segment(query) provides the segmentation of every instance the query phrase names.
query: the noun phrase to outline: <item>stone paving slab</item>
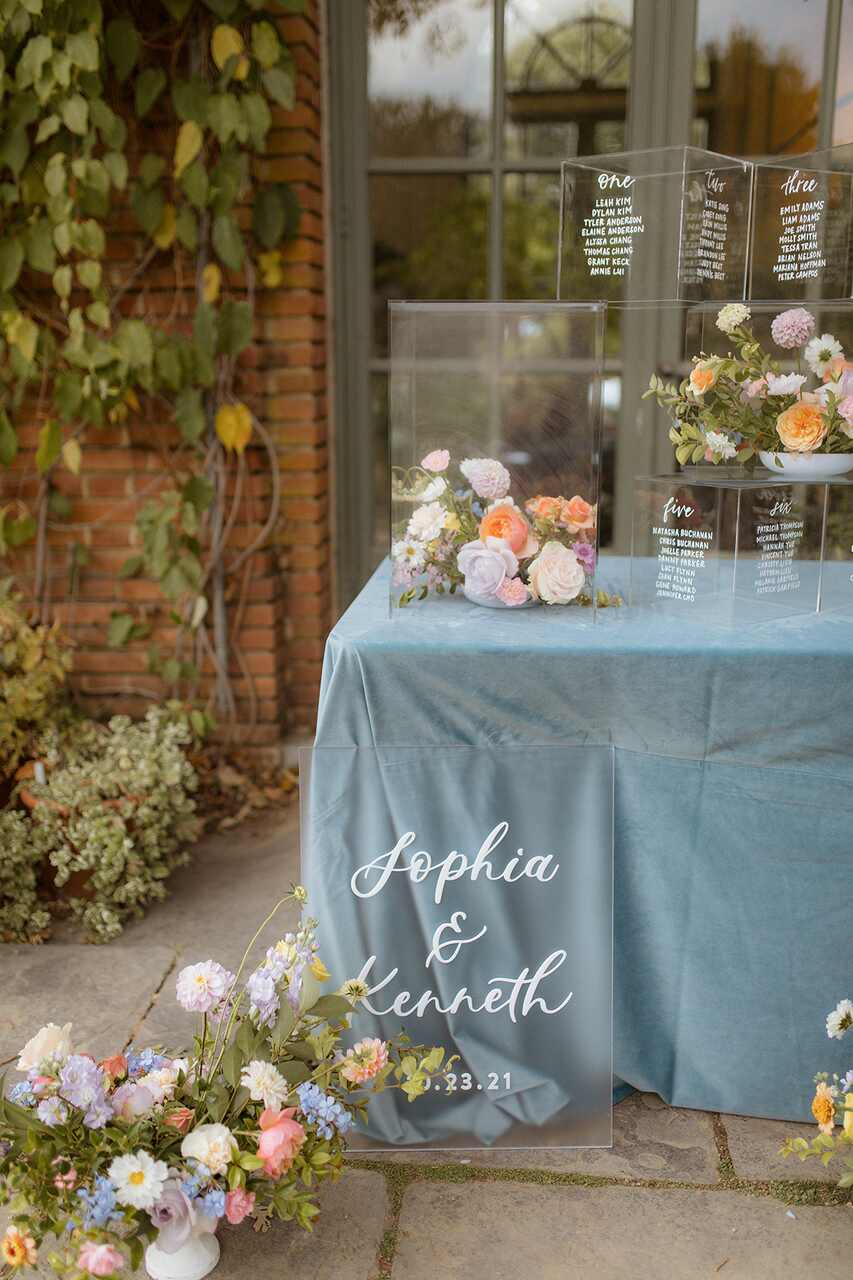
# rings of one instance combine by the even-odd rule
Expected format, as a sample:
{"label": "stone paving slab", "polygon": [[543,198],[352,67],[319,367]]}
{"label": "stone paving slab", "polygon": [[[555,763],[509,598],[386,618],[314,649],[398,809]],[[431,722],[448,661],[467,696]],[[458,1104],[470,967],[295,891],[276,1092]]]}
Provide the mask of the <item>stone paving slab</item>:
{"label": "stone paving slab", "polygon": [[802,1161],[794,1157],[783,1158],[778,1151],[787,1138],[803,1137],[810,1140],[817,1136],[817,1126],[748,1117],[725,1115],[723,1119],[728,1137],[730,1153],[736,1174],[741,1178],[757,1180],[814,1181],[836,1183],[840,1175],[837,1167],[824,1167],[818,1159]]}
{"label": "stone paving slab", "polygon": [[600,1176],[711,1183],[718,1180],[718,1158],[711,1119],[707,1113],[669,1107],[655,1094],[633,1094],[616,1105],[613,1112],[613,1147],[596,1149],[517,1149],[497,1148],[467,1151],[443,1151],[432,1149],[402,1153],[362,1153],[370,1158],[397,1163],[469,1165],[511,1169],[538,1169],[559,1172],[587,1173]]}
{"label": "stone paving slab", "polygon": [[853,1235],[853,1214],[848,1207],[797,1207],[791,1219],[781,1201],[734,1192],[619,1188],[552,1187],[498,1183],[454,1184],[427,1181],[413,1184],[405,1193],[392,1280],[468,1280],[486,1275],[490,1280],[589,1280],[709,1280],[719,1274],[723,1280],[849,1280]]}
{"label": "stone paving slab", "polygon": [[121,1050],[144,1015],[153,993],[174,961],[174,948],[155,940],[143,947],[118,942],[102,947],[79,944],[34,946],[10,945],[0,946],[0,988],[4,992],[0,1017],[0,1063],[15,1058],[23,1045],[44,1023],[72,1021],[74,1046],[98,1057]]}
{"label": "stone paving slab", "polygon": [[255,1233],[248,1224],[220,1229],[222,1253],[219,1271],[223,1280],[283,1280],[298,1276],[300,1280],[370,1280],[376,1273],[376,1260],[384,1229],[387,1204],[385,1181],[381,1174],[348,1170],[338,1183],[324,1186],[320,1195],[321,1213],[313,1232],[306,1232],[291,1223],[274,1223],[267,1233]]}

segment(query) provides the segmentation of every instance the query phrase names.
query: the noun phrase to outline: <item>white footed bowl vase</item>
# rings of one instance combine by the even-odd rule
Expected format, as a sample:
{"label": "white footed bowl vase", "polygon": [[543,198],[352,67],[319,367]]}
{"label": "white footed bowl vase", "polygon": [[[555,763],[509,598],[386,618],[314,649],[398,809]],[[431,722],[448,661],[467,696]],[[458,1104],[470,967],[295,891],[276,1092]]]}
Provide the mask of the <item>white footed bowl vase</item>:
{"label": "white footed bowl vase", "polygon": [[819,481],[845,474],[853,469],[853,453],[831,454],[819,453],[773,452],[761,450],[759,454],[761,463],[773,473],[792,480],[808,480]]}
{"label": "white footed bowl vase", "polygon": [[165,1252],[154,1242],[147,1247],[145,1255],[145,1265],[148,1276],[153,1280],[202,1280],[217,1266],[220,1255],[219,1242],[214,1234],[203,1234],[198,1236],[194,1235],[178,1250],[172,1253]]}

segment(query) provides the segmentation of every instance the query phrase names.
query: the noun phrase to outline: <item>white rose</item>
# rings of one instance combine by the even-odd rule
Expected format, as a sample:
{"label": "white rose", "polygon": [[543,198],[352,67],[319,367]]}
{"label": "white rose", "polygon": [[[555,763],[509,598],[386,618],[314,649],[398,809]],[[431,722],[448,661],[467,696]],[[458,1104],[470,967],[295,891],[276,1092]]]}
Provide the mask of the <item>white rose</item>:
{"label": "white rose", "polygon": [[433,501],[417,508],[412,514],[407,529],[407,537],[425,543],[431,542],[440,535],[443,528],[446,515],[445,510],[439,502]]}
{"label": "white rose", "polygon": [[29,1072],[36,1069],[44,1061],[63,1062],[71,1054],[72,1048],[70,1035],[73,1024],[69,1022],[60,1027],[50,1022],[27,1042],[21,1051],[17,1065],[18,1071]]}
{"label": "white rose", "polygon": [[236,1148],[236,1142],[227,1126],[216,1123],[199,1125],[186,1135],[181,1144],[181,1154],[187,1159],[195,1159],[204,1165],[214,1175],[223,1173],[232,1159]]}
{"label": "white rose", "polygon": [[585,572],[574,551],[553,540],[546,542],[536,559],[530,564],[528,572],[528,584],[534,596],[550,604],[566,604],[577,597],[585,584]]}

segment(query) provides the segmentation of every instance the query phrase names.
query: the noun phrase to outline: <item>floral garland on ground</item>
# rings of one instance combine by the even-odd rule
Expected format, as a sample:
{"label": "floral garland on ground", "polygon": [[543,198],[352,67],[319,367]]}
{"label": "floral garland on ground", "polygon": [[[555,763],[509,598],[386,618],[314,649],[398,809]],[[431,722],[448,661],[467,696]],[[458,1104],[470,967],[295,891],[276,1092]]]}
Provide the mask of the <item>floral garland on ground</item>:
{"label": "floral garland on ground", "polygon": [[[174,1253],[195,1236],[213,1233],[223,1218],[235,1226],[251,1216],[260,1230],[275,1216],[309,1229],[317,1213],[317,1184],[340,1176],[348,1131],[367,1111],[367,1094],[398,1086],[412,1101],[448,1069],[443,1049],[412,1045],[405,1035],[389,1042],[367,1037],[345,1050],[340,1041],[367,987],[352,979],[336,994],[322,996],[319,985],[330,977],[317,952],[314,921],[308,920],[272,947],[241,987],[239,982],[251,948],[280,902],[253,938],[235,975],[213,960],[185,967],[177,977],[177,1003],[202,1018],[192,1049],[171,1053],[148,1047],[97,1060],[73,1049],[70,1024],[44,1026],[22,1049],[16,1067],[26,1075],[0,1102],[0,1202],[10,1204],[12,1221],[0,1243],[1,1258],[12,1270],[34,1265],[47,1235],[58,1241],[45,1260],[59,1277],[114,1276],[142,1265],[145,1241],[154,1240],[166,1253]],[[307,900],[298,886],[282,902]]]}
{"label": "floral garland on ground", "polygon": [[654,396],[673,419],[669,434],[679,464],[703,462],[753,464],[759,451],[810,453],[845,453],[853,451],[853,363],[847,360],[840,343],[831,333],[815,336],[816,321],[802,306],[784,311],[772,320],[771,337],[781,350],[796,354],[796,372],[783,372],[780,363],[761,348],[749,325],[751,310],[741,303],[724,305],[716,319],[717,327],[735,343],[737,355],[694,357],[692,372],[677,387],[653,374],[644,397]]}
{"label": "floral garland on ground", "polygon": [[[524,503],[523,510],[510,495],[511,473],[497,459],[469,458],[458,464],[461,479],[454,486],[445,477],[451,462],[449,450],[437,448],[426,455],[418,467],[392,469],[392,496],[395,502],[418,503],[409,519],[395,527],[392,549],[392,585],[401,590],[396,604],[403,607],[430,594],[454,594],[461,586],[467,596],[478,602],[499,603],[512,609],[533,601],[561,605],[589,605],[592,600],[592,577],[595,565],[596,507],[579,495],[567,498],[537,495]],[[620,602],[599,592],[599,604]]]}
{"label": "floral garland on ground", "polygon": [[[819,1072],[814,1078],[816,1089],[811,1109],[819,1130],[818,1136],[811,1141],[801,1137],[788,1139],[780,1151],[784,1157],[796,1156],[802,1161],[811,1158],[819,1159],[825,1167],[837,1157],[843,1160],[845,1172],[840,1175],[837,1185],[841,1188],[853,1188],[853,1068],[842,1077]],[[827,1037],[841,1041],[853,1025],[853,1001],[845,997],[828,1015],[826,1021]],[[838,1123],[843,1126],[840,1133],[835,1132]]]}

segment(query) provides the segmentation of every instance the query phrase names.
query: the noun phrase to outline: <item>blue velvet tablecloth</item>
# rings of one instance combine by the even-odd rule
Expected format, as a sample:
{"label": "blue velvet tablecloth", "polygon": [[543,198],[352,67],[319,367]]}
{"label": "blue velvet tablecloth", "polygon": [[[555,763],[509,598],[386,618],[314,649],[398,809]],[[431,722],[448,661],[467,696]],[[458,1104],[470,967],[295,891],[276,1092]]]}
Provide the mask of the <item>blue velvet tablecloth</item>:
{"label": "blue velvet tablecloth", "polygon": [[808,1119],[814,1072],[853,1068],[848,1044],[827,1039],[824,1016],[850,990],[853,974],[853,622],[849,617],[811,616],[718,632],[673,617],[628,609],[602,613],[594,626],[582,610],[488,611],[456,598],[430,600],[401,616],[389,616],[387,570],[383,565],[335,628],[327,643],[320,703],[317,746],[399,746],[611,742],[616,746],[614,1066],[618,1078],[637,1088],[654,1091],[674,1105],[788,1119]]}

